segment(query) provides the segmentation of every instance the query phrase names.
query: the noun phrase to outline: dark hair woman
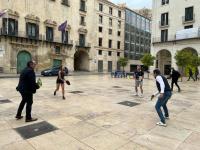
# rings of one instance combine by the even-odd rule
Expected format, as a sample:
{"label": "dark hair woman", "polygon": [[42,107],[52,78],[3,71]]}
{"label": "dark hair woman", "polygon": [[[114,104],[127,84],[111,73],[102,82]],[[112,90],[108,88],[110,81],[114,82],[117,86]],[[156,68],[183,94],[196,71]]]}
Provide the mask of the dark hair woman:
{"label": "dark hair woman", "polygon": [[65,73],[62,66],[61,65],[59,72],[58,71],[58,76],[56,82],[56,90],[54,91],[54,95],[55,97],[57,90],[58,92],[60,85],[62,89],[62,95],[64,100],[65,98],[64,94],[65,95],[64,87],[65,83],[65,78],[64,80]]}

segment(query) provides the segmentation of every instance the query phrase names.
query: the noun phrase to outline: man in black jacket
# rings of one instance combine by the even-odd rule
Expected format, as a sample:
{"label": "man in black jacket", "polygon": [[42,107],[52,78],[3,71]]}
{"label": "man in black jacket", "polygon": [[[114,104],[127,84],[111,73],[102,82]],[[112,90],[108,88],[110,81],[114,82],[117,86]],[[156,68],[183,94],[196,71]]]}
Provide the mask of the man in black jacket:
{"label": "man in black jacket", "polygon": [[29,122],[35,121],[38,119],[36,118],[32,118],[31,113],[33,101],[33,94],[36,93],[36,89],[40,88],[36,82],[36,78],[34,70],[36,65],[37,64],[33,61],[29,61],[27,64],[27,67],[21,72],[20,76],[19,83],[16,89],[19,91],[22,97],[22,100],[20,104],[17,112],[16,119],[21,119],[24,117],[22,116],[21,115],[22,111],[26,103],[26,120],[24,121]]}
{"label": "man in black jacket", "polygon": [[182,91],[181,90],[178,84],[178,80],[181,75],[180,74],[180,73],[173,68],[172,67],[172,72],[171,76],[172,80],[171,85],[171,89],[173,92],[173,85],[175,84],[178,88],[178,92]]}

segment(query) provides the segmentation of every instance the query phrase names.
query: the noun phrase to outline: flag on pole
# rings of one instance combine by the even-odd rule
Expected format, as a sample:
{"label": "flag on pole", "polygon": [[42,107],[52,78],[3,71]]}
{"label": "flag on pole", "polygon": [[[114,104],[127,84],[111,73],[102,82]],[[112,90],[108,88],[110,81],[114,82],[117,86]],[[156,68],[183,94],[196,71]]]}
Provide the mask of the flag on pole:
{"label": "flag on pole", "polygon": [[0,17],[1,17],[5,16],[3,15],[6,14],[7,10],[2,10],[4,11],[0,11]]}
{"label": "flag on pole", "polygon": [[67,25],[67,21],[65,21],[65,22],[61,24],[58,28],[59,31],[65,31]]}

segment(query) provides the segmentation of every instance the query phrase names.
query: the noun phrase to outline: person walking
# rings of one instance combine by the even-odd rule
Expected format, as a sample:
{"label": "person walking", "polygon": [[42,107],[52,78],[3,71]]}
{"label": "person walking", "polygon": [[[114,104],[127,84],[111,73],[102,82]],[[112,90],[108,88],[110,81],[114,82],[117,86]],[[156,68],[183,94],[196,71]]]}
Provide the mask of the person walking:
{"label": "person walking", "polygon": [[189,79],[192,78],[195,82],[194,76],[193,78],[193,73],[191,68],[189,68],[189,77],[187,81],[191,80]]}
{"label": "person walking", "polygon": [[[166,127],[167,125],[165,119],[169,119],[169,114],[168,110],[167,105],[168,100],[170,99],[172,95],[170,86],[165,76],[161,75],[160,69],[159,71],[159,69],[155,69],[153,72],[154,76],[156,80],[156,84],[158,91],[159,92],[157,92],[151,96],[151,100],[157,95],[159,94],[159,96],[155,106],[155,108],[160,119],[160,120],[161,121],[156,124],[160,126],[164,126]],[[161,109],[162,106],[165,114],[165,118]]]}
{"label": "person walking", "polygon": [[60,86],[61,86],[62,92],[62,97],[64,101],[65,99],[65,89],[64,91],[65,86],[65,82],[66,82],[64,77],[65,75],[65,74],[64,70],[62,66],[60,66],[60,71],[59,69],[58,76],[56,82],[56,90],[54,92],[54,96],[55,96],[57,91],[58,91]]}
{"label": "person walking", "polygon": [[199,71],[197,66],[195,69],[195,79],[196,81],[199,80],[199,76],[198,78],[199,74]]}
{"label": "person walking", "polygon": [[175,84],[177,86],[178,90],[179,93],[181,90],[179,85],[178,84],[178,79],[179,79],[181,75],[178,71],[173,68],[172,67],[172,72],[171,76],[172,80],[171,85],[171,91],[173,91],[173,85]]}
{"label": "person walking", "polygon": [[36,65],[35,61],[30,61],[27,63],[27,67],[21,72],[18,85],[16,88],[17,91],[19,91],[22,97],[22,100],[20,104],[15,118],[18,120],[23,118],[22,113],[22,111],[26,103],[26,117],[25,121],[28,122],[36,121],[38,119],[36,118],[32,118],[31,114],[33,101],[33,94],[36,93],[36,90],[39,89],[39,85],[36,82],[36,78],[34,70],[36,66]]}
{"label": "person walking", "polygon": [[144,72],[142,70],[140,64],[139,66],[138,64],[137,69],[134,73],[135,85],[135,92],[136,92],[135,96],[138,96],[138,87],[140,87],[141,95],[140,95],[142,98],[143,94],[143,86]]}

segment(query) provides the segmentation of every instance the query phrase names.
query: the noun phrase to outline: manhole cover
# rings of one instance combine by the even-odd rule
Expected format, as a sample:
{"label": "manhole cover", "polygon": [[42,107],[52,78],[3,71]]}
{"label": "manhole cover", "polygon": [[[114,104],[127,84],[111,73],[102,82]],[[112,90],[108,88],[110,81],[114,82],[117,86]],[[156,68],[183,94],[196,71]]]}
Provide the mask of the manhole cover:
{"label": "manhole cover", "polygon": [[122,88],[119,86],[113,86],[113,88]]}
{"label": "manhole cover", "polygon": [[5,100],[0,100],[0,104],[9,103],[13,102],[7,99],[3,99]]}
{"label": "manhole cover", "polygon": [[25,139],[33,138],[34,137],[44,134],[51,132],[55,130],[57,130],[57,128],[47,122],[44,121],[39,123],[34,124],[21,127],[17,128],[14,129]]}
{"label": "manhole cover", "polygon": [[119,104],[131,107],[138,105],[140,104],[138,103],[137,103],[129,101],[124,101],[119,103],[117,104]]}
{"label": "manhole cover", "polygon": [[79,94],[84,92],[82,91],[70,91],[72,92],[68,92],[74,94]]}

